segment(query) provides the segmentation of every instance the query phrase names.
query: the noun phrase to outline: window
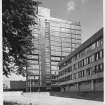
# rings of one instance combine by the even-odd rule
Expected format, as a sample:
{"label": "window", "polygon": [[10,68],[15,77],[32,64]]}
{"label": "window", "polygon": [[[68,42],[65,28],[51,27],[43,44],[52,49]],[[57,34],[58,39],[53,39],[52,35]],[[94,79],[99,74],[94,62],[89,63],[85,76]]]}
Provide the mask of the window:
{"label": "window", "polygon": [[79,63],[79,67],[82,67],[82,59]]}
{"label": "window", "polygon": [[88,64],[88,58],[86,58],[86,64]]}
{"label": "window", "polygon": [[94,42],[91,46],[92,49],[95,49],[95,44]]}
{"label": "window", "polygon": [[68,68],[69,72],[72,72],[72,66],[71,66]]}
{"label": "window", "polygon": [[77,73],[74,73],[73,75],[73,79],[76,79],[77,77]]}
{"label": "window", "polygon": [[86,57],[84,60],[84,65],[88,64],[87,63]]}
{"label": "window", "polygon": [[64,70],[65,74],[67,73],[67,69]]}
{"label": "window", "polygon": [[63,73],[62,70],[60,74],[62,77]]}
{"label": "window", "polygon": [[94,73],[96,74],[98,70],[98,66],[97,64],[94,68]]}
{"label": "window", "polygon": [[85,76],[85,73],[83,69],[82,71],[78,72],[78,78],[81,78]]}
{"label": "window", "polygon": [[78,78],[81,78],[82,76],[82,72],[80,72],[82,71],[78,72]]}
{"label": "window", "polygon": [[93,55],[91,56],[90,57],[90,63],[94,62],[94,55]]}
{"label": "window", "polygon": [[84,66],[84,58],[82,61],[82,66]]}
{"label": "window", "polygon": [[57,73],[55,71],[51,71],[52,76],[53,75]]}
{"label": "window", "polygon": [[98,53],[95,53],[95,61],[99,60],[98,59]]}
{"label": "window", "polygon": [[80,67],[84,66],[82,64],[82,59],[80,62]]}
{"label": "window", "polygon": [[52,75],[52,79],[56,79],[56,76],[54,75]]}
{"label": "window", "polygon": [[103,50],[99,51],[99,59],[102,58],[103,58]]}
{"label": "window", "polygon": [[[63,65],[59,65],[59,70],[63,68]],[[53,66],[53,63],[52,64]]]}
{"label": "window", "polygon": [[103,39],[101,39],[100,42],[100,46],[103,46]]}
{"label": "window", "polygon": [[88,59],[88,64],[90,64],[90,57],[86,58]]}
{"label": "window", "polygon": [[80,68],[80,62],[78,62],[78,68]]}
{"label": "window", "polygon": [[86,75],[91,75],[91,69],[89,68],[87,69],[86,70]]}
{"label": "window", "polygon": [[74,64],[73,66],[74,70],[77,70],[77,64]]}
{"label": "window", "polygon": [[86,48],[87,53],[90,53],[91,49],[91,46],[90,46]]}
{"label": "window", "polygon": [[104,68],[103,66],[105,66],[102,64],[104,63],[100,64],[100,68],[102,72]]}
{"label": "window", "polygon": [[72,80],[72,75],[70,75],[69,79]]}
{"label": "window", "polygon": [[72,63],[72,59],[68,59],[68,63]]}
{"label": "window", "polygon": [[99,47],[100,45],[100,40],[96,41],[96,47]]}
{"label": "window", "polygon": [[84,77],[85,76],[84,69],[82,72],[82,77]]}
{"label": "window", "polygon": [[98,65],[98,72],[102,72],[103,70],[103,64],[104,63]]}

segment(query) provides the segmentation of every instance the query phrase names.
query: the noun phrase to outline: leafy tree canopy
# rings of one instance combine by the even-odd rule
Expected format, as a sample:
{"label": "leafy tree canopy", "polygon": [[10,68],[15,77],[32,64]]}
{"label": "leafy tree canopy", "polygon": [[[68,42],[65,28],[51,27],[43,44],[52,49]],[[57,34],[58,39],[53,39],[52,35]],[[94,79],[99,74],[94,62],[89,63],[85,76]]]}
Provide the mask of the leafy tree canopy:
{"label": "leafy tree canopy", "polygon": [[25,71],[27,63],[24,55],[30,53],[32,45],[32,36],[31,31],[28,27],[34,23],[35,23],[33,17],[35,18],[35,6],[37,6],[39,2],[38,2],[31,0],[3,0],[2,3],[2,17],[3,35],[3,74],[7,76],[12,72],[14,72],[20,74],[25,74]]}

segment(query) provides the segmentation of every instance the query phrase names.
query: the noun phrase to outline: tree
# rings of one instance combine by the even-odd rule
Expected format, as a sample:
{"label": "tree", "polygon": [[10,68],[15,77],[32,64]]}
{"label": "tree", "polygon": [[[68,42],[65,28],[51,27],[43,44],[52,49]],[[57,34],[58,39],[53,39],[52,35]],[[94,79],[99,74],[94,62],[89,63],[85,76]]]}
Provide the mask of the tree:
{"label": "tree", "polygon": [[24,71],[27,64],[26,59],[24,55],[25,55],[31,52],[32,44],[32,38],[31,29],[30,31],[29,26],[33,24],[33,23],[36,24],[34,20],[35,16],[36,16],[35,11],[36,11],[35,6],[36,6],[40,3],[32,0],[3,0],[2,3],[2,18],[3,36],[3,74],[7,76],[12,72],[13,72],[25,75],[23,74],[25,73]]}

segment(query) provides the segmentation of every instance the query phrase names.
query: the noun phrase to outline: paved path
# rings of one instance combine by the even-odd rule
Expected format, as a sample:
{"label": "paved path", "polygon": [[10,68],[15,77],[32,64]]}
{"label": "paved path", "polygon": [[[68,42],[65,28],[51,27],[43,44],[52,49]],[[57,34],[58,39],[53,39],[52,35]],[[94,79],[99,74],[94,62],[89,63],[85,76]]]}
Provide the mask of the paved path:
{"label": "paved path", "polygon": [[23,94],[19,93],[21,94],[17,93],[17,95],[15,92],[15,94],[11,92],[12,93],[7,93],[9,94],[5,93],[4,96],[4,101],[9,101],[16,102],[28,105],[31,103],[33,104],[31,105],[104,105],[104,104],[103,102],[95,101],[87,100],[79,99],[69,98],[57,97],[53,96],[49,96],[49,93],[30,93],[32,94],[28,93],[24,94],[23,92]]}

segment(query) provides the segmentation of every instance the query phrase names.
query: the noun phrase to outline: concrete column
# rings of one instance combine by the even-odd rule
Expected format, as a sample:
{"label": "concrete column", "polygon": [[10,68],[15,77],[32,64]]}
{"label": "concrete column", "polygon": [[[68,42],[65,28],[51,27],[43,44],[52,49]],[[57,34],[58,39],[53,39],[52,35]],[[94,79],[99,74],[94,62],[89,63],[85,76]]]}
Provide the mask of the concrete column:
{"label": "concrete column", "polygon": [[31,91],[31,78],[30,80],[30,93]]}
{"label": "concrete column", "polygon": [[65,87],[62,87],[62,92],[65,92]]}
{"label": "concrete column", "polygon": [[94,80],[91,80],[91,89],[93,92],[94,88]]}
{"label": "concrete column", "polygon": [[79,87],[79,83],[77,83],[77,90],[80,91]]}
{"label": "concrete column", "polygon": [[70,91],[70,84],[68,87],[68,91]]}
{"label": "concrete column", "polygon": [[64,92],[64,88],[62,86],[61,88],[61,92]]}
{"label": "concrete column", "polygon": [[69,91],[69,87],[68,84],[65,88],[65,91],[68,92]]}
{"label": "concrete column", "polygon": [[65,92],[65,87],[63,87],[63,92]]}

